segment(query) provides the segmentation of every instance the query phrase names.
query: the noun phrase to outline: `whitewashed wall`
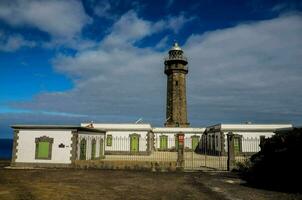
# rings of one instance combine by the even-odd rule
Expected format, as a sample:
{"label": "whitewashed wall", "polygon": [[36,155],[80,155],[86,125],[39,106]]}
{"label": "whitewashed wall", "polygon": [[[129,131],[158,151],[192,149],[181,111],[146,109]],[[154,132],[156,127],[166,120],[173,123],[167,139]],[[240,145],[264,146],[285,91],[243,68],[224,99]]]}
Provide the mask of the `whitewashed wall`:
{"label": "whitewashed wall", "polygon": [[[67,131],[61,130],[20,130],[18,134],[19,138],[17,142],[18,143],[17,150],[17,157],[16,162],[33,163],[54,163],[69,164],[71,163],[70,159],[71,155],[70,150],[71,152],[72,135],[71,130],[65,130]],[[54,139],[52,149],[52,155],[50,160],[45,160],[35,159],[35,152],[36,146],[35,139],[44,136],[46,136]],[[65,148],[60,148],[58,147],[62,142],[65,146]]]}
{"label": "whitewashed wall", "polygon": [[140,135],[139,142],[139,151],[147,151],[147,139],[148,131],[139,131],[131,130],[127,131],[107,131],[105,136],[112,135],[113,140],[112,141],[112,146],[107,146],[105,140],[105,150],[108,151],[130,151],[130,135],[135,133],[136,134]]}
{"label": "whitewashed wall", "polygon": [[[78,138],[77,159],[80,159],[80,143],[82,139],[85,139],[86,141],[86,160],[90,160],[91,159],[92,149],[92,142],[94,138],[96,141],[96,149],[95,156],[98,157],[103,156],[104,154],[106,142],[105,139],[105,134],[96,134],[88,132],[85,132],[81,131],[80,133],[79,131]],[[102,138],[103,140],[103,155],[100,155],[100,142]]]}

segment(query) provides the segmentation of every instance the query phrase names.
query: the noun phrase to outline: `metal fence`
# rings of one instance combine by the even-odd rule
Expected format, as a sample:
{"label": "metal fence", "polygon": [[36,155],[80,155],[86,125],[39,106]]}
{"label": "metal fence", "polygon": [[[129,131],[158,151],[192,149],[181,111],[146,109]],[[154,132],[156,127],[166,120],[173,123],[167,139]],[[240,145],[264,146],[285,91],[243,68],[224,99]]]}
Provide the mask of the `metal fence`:
{"label": "metal fence", "polygon": [[118,161],[120,160],[127,161],[125,160],[136,161],[142,161],[163,162],[177,162],[177,153],[175,143],[175,139],[171,138],[166,138],[161,141],[156,141],[151,138],[145,137],[137,137],[114,137],[108,141],[108,137],[105,146],[105,160],[114,160]]}
{"label": "metal fence", "polygon": [[[232,143],[229,143],[228,138],[224,136],[224,140],[218,140],[214,137],[210,136],[203,136],[201,140],[197,143],[191,138],[184,138],[183,164],[184,170],[203,170],[207,169],[220,170],[228,170],[228,164],[229,155],[228,150],[228,145],[232,144],[235,164],[239,162],[244,162],[260,150],[260,138],[244,138],[241,136],[235,135]],[[178,151],[179,149],[178,142],[175,138],[167,137],[162,137],[156,139],[147,137],[141,137],[138,135],[132,135],[129,137],[109,137],[107,136],[104,142],[104,156],[99,156],[99,159],[113,161],[139,161],[162,162],[178,162]],[[89,147],[87,150],[97,154],[98,150]],[[94,148],[98,148],[97,144]],[[215,143],[219,142],[219,144]]]}
{"label": "metal fence", "polygon": [[240,163],[242,163],[246,161],[254,154],[260,151],[260,138],[254,137],[248,137],[244,138],[242,137],[238,139],[238,144],[235,138],[234,145],[234,149],[235,159],[236,163],[242,162]]}

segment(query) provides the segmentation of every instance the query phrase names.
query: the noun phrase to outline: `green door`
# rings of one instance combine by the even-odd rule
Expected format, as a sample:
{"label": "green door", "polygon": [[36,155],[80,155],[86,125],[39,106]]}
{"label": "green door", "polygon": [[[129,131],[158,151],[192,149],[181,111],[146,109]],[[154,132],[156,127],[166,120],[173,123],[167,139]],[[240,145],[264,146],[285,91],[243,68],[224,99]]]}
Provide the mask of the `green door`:
{"label": "green door", "polygon": [[86,140],[84,139],[82,139],[80,143],[80,160],[86,160]]}
{"label": "green door", "polygon": [[201,137],[197,136],[192,136],[192,150],[194,151],[198,145],[199,142],[199,138]]}
{"label": "green door", "polygon": [[162,150],[166,150],[167,148],[167,136],[162,136],[164,135],[160,136],[160,149]]}
{"label": "green door", "polygon": [[139,135],[135,134],[134,134],[130,136],[130,151],[133,152],[138,152],[139,150]]}

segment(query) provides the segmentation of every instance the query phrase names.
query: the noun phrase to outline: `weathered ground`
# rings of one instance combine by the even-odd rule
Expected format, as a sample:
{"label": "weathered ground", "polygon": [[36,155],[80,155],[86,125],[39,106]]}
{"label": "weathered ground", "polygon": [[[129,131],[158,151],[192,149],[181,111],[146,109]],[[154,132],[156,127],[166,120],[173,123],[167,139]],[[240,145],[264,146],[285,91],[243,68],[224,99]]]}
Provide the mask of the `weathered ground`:
{"label": "weathered ground", "polygon": [[20,199],[24,200],[31,199],[71,199],[75,200],[82,199],[176,199],[198,199],[202,200],[211,199],[255,199],[259,200],[272,199],[302,199],[302,195],[275,192],[256,189],[247,187],[241,184],[242,182],[235,176],[231,174],[221,173],[156,173],[148,172],[126,171],[96,170],[81,170],[59,169],[48,170],[44,169],[36,170],[13,170],[0,168],[0,200]]}

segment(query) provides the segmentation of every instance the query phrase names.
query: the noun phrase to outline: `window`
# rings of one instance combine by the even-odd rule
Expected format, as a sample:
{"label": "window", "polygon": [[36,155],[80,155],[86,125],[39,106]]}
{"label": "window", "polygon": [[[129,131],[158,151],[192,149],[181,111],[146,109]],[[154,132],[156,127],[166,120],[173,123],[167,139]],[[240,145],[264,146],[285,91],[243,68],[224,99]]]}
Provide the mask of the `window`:
{"label": "window", "polygon": [[96,157],[96,141],[94,138],[91,143],[91,158],[93,161]]}
{"label": "window", "polygon": [[112,146],[112,135],[107,135],[106,144],[108,146]]}
{"label": "window", "polygon": [[52,151],[53,138],[50,138],[46,136],[42,136],[44,137],[37,138],[35,139],[36,147],[35,155],[35,159],[42,159],[49,160],[51,159]]}
{"label": "window", "polygon": [[175,81],[175,85],[178,86],[178,81]]}
{"label": "window", "polygon": [[83,138],[80,143],[80,160],[86,160],[86,140]]}
{"label": "window", "polygon": [[166,150],[168,146],[168,141],[167,143],[168,139],[167,140],[168,136],[164,135],[161,135],[160,138],[160,149],[162,150]]}

